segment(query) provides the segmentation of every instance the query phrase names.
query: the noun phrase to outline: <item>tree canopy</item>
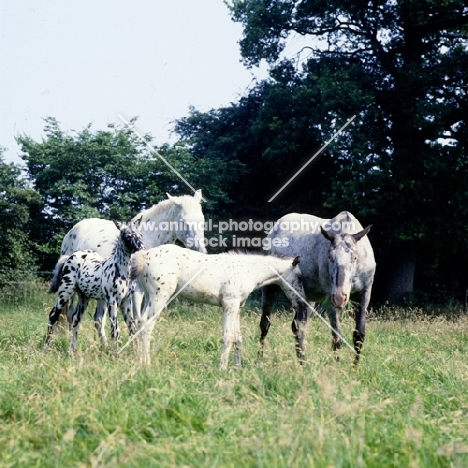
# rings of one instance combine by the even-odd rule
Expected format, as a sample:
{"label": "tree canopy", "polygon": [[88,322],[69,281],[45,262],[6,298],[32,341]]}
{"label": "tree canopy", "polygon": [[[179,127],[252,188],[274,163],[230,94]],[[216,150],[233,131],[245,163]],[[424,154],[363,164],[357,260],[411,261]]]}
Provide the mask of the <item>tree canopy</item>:
{"label": "tree canopy", "polygon": [[30,228],[30,214],[39,203],[39,198],[36,192],[29,187],[18,166],[5,163],[3,159],[3,151],[0,147],[0,219],[2,220],[0,232],[0,285],[6,282],[15,280],[36,269],[35,259],[29,244]]}
{"label": "tree canopy", "polygon": [[[244,33],[239,45],[246,66],[255,66],[265,59],[270,65],[270,79],[259,85],[245,98],[228,108],[205,114],[195,113],[180,122],[177,131],[193,143],[193,151],[214,151],[221,155],[226,148],[245,164],[249,185],[253,182],[252,175],[264,175],[269,184],[279,187],[279,174],[290,174],[307,159],[316,147],[327,140],[352,114],[358,116],[349,128],[316,164],[311,165],[300,178],[275,201],[278,212],[301,210],[329,216],[345,208],[375,226],[373,233],[382,260],[380,271],[397,280],[388,282],[388,297],[411,289],[415,260],[432,265],[461,254],[466,258],[467,244],[463,241],[447,251],[446,232],[465,232],[467,197],[467,77],[468,63],[467,42],[468,8],[461,0],[425,1],[402,0],[361,2],[311,0],[295,1],[273,0],[235,0],[229,3],[233,19],[242,24]],[[285,46],[291,36],[302,37],[303,49],[288,57]],[[273,191],[256,180],[256,196],[264,202]],[[408,279],[407,284],[398,284],[397,276]],[[203,133],[198,131],[203,121]]]}
{"label": "tree canopy", "polygon": [[[168,167],[160,156],[185,177],[195,188],[202,188],[208,201],[204,209],[206,213],[213,213],[218,205],[227,199],[224,187],[230,180],[230,174],[236,172],[237,164],[229,165],[221,160],[210,161],[197,158],[188,151],[186,144],[165,145],[152,151],[129,129],[109,125],[106,130],[92,131],[90,124],[78,132],[64,132],[55,118],[47,118],[43,141],[36,141],[24,134],[16,138],[22,149],[26,174],[37,197],[35,206],[31,209],[28,223],[30,242],[42,268],[51,269],[55,263],[64,234],[77,222],[85,218],[96,217],[126,221],[140,211],[167,198],[166,193],[177,195],[190,193],[190,189]],[[151,135],[145,135],[146,142],[151,143]],[[10,170],[20,172],[19,168],[12,166]]]}

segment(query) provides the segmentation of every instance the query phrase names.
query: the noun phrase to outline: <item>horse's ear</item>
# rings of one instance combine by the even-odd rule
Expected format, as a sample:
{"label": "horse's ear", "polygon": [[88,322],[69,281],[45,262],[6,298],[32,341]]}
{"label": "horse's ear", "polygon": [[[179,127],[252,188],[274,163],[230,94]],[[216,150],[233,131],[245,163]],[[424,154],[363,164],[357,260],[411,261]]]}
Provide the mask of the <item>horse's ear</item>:
{"label": "horse's ear", "polygon": [[197,200],[201,201],[203,199],[202,195],[202,191],[200,188],[198,191],[197,189],[194,195],[194,198]]}
{"label": "horse's ear", "polygon": [[352,235],[352,236],[356,242],[358,241],[366,235],[367,235],[370,230],[372,226],[371,224],[361,231],[357,233]]}
{"label": "horse's ear", "polygon": [[141,221],[142,221],[143,216],[141,213],[137,218],[132,221],[132,222],[135,226],[138,229],[140,226]]}
{"label": "horse's ear", "polygon": [[300,262],[301,260],[300,256],[296,256],[293,261],[292,266],[293,264],[293,267],[297,266]]}
{"label": "horse's ear", "polygon": [[174,204],[179,205],[181,205],[180,199],[179,201],[176,197],[171,196],[169,193],[166,193],[167,196],[169,200],[171,200]]}
{"label": "horse's ear", "polygon": [[336,235],[333,231],[329,230],[325,230],[322,225],[321,227],[320,225],[321,232],[324,237],[331,241],[332,241],[335,239]]}

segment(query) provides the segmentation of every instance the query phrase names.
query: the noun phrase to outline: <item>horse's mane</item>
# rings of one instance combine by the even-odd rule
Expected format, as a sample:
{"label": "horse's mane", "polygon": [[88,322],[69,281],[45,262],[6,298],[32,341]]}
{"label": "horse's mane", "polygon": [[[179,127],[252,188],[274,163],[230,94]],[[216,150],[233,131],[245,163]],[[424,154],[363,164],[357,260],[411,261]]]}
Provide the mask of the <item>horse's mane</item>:
{"label": "horse's mane", "polygon": [[[174,206],[174,202],[170,199],[166,199],[144,210],[138,214],[135,218],[141,215],[144,217],[152,218],[169,209]],[[195,197],[188,195],[183,195],[181,196],[173,197],[185,207],[187,211],[195,210],[196,208],[200,206],[200,201]]]}
{"label": "horse's mane", "polygon": [[143,215],[143,217],[147,217],[151,218],[156,216],[162,212],[167,210],[169,207],[169,205],[173,205],[172,201],[168,199],[167,199],[153,205],[149,208],[146,209],[141,212],[136,216]]}
{"label": "horse's mane", "polygon": [[223,254],[230,255],[249,255],[267,257],[267,256],[282,259],[291,259],[294,257],[292,257],[275,252],[273,252],[266,250],[256,250],[238,249],[234,249],[223,253]]}

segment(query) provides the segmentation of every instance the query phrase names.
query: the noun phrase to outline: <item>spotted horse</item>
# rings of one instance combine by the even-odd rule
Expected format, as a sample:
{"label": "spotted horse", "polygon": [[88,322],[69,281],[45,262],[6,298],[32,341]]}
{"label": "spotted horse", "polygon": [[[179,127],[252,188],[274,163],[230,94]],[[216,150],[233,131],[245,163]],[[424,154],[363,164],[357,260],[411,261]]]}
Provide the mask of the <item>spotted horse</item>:
{"label": "spotted horse", "polygon": [[288,257],[280,255],[268,255],[260,253],[235,251],[221,254],[204,254],[172,245],[165,245],[136,253],[132,261],[142,269],[138,281],[145,294],[145,307],[138,325],[139,343],[137,342],[140,361],[144,364],[150,364],[150,341],[155,322],[173,295],[195,302],[220,306],[223,310],[223,346],[220,361],[220,368],[227,369],[229,353],[234,346],[235,367],[241,367],[241,356],[242,338],[240,322],[240,310],[253,290],[272,284],[278,285],[290,300],[295,312],[293,326],[296,342],[296,351],[301,362],[304,357],[301,353],[303,347],[304,331],[299,325],[305,321],[307,313],[306,304],[301,300],[304,296],[301,271],[299,267],[300,257]]}
{"label": "spotted horse", "polygon": [[[178,240],[187,247],[194,250],[206,253],[204,234],[204,227],[205,221],[201,205],[202,197],[202,190],[197,190],[193,196],[188,195],[176,196],[167,195],[168,199],[162,201],[141,212],[132,219],[133,223],[138,223],[143,236],[143,242],[146,248],[151,248]],[[59,275],[64,263],[74,251],[91,250],[97,252],[103,257],[110,257],[113,247],[119,235],[119,231],[111,220],[95,218],[89,218],[80,221],[66,234],[62,242],[60,256],[55,268],[52,283],[58,281]],[[98,300],[94,320],[96,328],[102,344],[107,345],[105,333],[106,310],[104,301]],[[123,314],[130,334],[134,334],[136,317],[131,314]],[[142,294],[136,286],[132,292],[132,302],[137,305],[142,299]],[[133,310],[139,311],[139,308]]]}
{"label": "spotted horse", "polygon": [[[110,257],[104,258],[97,253],[90,250],[81,250],[75,252],[63,263],[56,281],[52,283],[51,292],[59,292],[56,301],[49,315],[48,330],[45,345],[49,344],[61,314],[66,313],[70,331],[70,351],[75,352],[77,348],[77,338],[79,326],[90,299],[103,300],[110,312],[111,334],[113,339],[118,340],[119,331],[117,324],[117,307],[126,301],[126,313],[130,313],[131,301],[126,300],[129,296],[131,281],[137,277],[139,273],[131,263],[131,255],[144,248],[141,233],[133,222],[127,224],[115,222],[120,232]],[[78,298],[76,304],[70,311],[68,310],[71,298],[75,293]]]}

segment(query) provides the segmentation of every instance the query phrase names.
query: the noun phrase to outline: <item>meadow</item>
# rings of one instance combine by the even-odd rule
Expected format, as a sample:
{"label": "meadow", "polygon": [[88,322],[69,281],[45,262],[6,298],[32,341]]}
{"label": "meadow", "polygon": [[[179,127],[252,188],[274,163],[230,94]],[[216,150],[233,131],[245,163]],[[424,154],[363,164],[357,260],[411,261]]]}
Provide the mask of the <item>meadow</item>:
{"label": "meadow", "polygon": [[[37,284],[19,285],[12,291],[0,295],[0,467],[303,467],[468,467],[468,318],[458,310],[435,310],[385,308],[369,312],[366,339],[360,366],[352,366],[352,352],[344,346],[339,363],[333,359],[328,328],[318,319],[309,320],[307,340],[308,362],[303,367],[297,364],[290,325],[292,313],[285,309],[274,314],[263,360],[258,361],[258,295],[242,311],[243,367],[239,371],[232,366],[224,372],[218,368],[221,349],[221,309],[177,301],[163,313],[153,335],[151,367],[141,368],[131,345],[117,356],[114,348],[101,349],[89,314],[83,319],[77,356],[69,356],[66,335],[57,335],[48,351],[43,349],[47,318],[55,297],[48,295],[44,285]],[[342,320],[343,334],[350,341],[353,323],[349,315]],[[127,339],[125,326],[120,318],[123,335],[121,346]]]}

